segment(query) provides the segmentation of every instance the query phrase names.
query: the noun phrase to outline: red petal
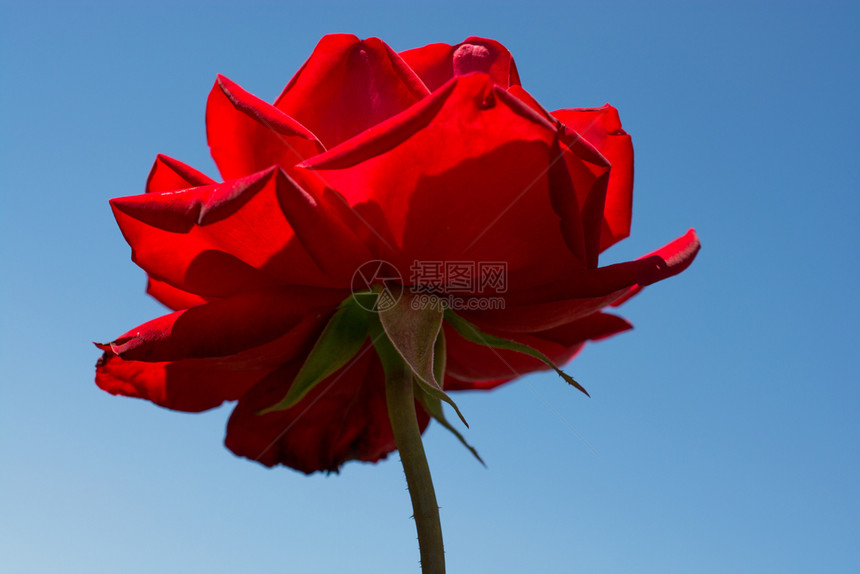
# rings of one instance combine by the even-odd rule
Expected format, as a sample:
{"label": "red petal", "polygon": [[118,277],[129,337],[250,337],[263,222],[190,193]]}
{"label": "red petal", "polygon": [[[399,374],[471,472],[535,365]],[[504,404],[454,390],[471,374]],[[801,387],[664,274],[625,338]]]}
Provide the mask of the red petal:
{"label": "red petal", "polygon": [[569,248],[591,269],[598,266],[599,244],[602,223],[603,205],[605,198],[609,167],[608,163],[596,150],[580,137],[561,126],[557,145],[558,153],[563,160],[552,164],[550,193],[556,211],[562,217],[561,230]]}
{"label": "red petal", "polygon": [[247,92],[235,83],[220,74],[208,98],[206,113],[207,137],[213,158],[225,180],[239,178],[276,165],[280,166],[290,174],[294,165],[323,151],[324,147],[309,130],[280,110]]}
{"label": "red petal", "polygon": [[691,264],[701,247],[699,239],[694,229],[690,229],[683,235],[677,238],[668,244],[632,262],[635,265],[642,265],[638,285],[643,287],[680,273],[686,269]]}
{"label": "red petal", "polygon": [[624,288],[602,296],[565,299],[515,305],[508,304],[503,311],[486,312],[482,311],[463,311],[463,316],[483,328],[508,332],[527,333],[554,328],[588,316],[610,305],[625,294],[630,288]]}
{"label": "red petal", "polygon": [[430,90],[434,91],[457,75],[464,75],[474,72],[481,72],[489,74],[493,81],[506,89],[511,86],[521,84],[512,55],[502,44],[494,40],[475,37],[470,37],[461,43],[453,46],[442,43],[432,44],[422,47],[401,52],[400,55]]}
{"label": "red petal", "polygon": [[583,137],[606,157],[612,166],[610,173],[603,214],[603,228],[599,246],[602,251],[629,235],[632,210],[633,166],[633,149],[631,137],[622,129],[617,110],[608,104],[600,108],[556,110],[551,114]]}
{"label": "red petal", "polygon": [[201,172],[177,160],[162,154],[158,154],[148,176],[146,184],[146,193],[157,193],[175,191],[217,183]]}
{"label": "red petal", "polygon": [[[659,260],[663,260],[675,271],[671,274],[678,274],[689,266],[701,247],[695,231],[691,229],[683,236],[663,247],[638,259],[651,260],[656,257],[656,265],[660,267]],[[641,283],[632,288],[621,297],[612,303],[613,308],[621,305],[639,293],[648,283]],[[659,278],[650,282],[652,283],[662,279]]]}
{"label": "red petal", "polygon": [[[255,224],[263,212],[278,210],[271,183],[273,171],[239,180],[177,192],[136,196],[114,199],[111,203],[115,216],[124,236],[131,247],[133,260],[151,275],[180,289],[205,296],[225,296],[246,290],[273,285],[272,279],[256,269],[293,237],[288,225],[282,229],[268,226],[276,241],[259,242]],[[246,217],[243,213],[249,213],[256,217]]]}
{"label": "red petal", "polygon": [[313,196],[281,173],[278,188],[278,199],[281,209],[286,216],[300,243],[310,255],[319,269],[332,279],[334,285],[347,285],[351,283],[353,273],[364,263],[375,258],[364,242],[375,244],[371,238],[362,237],[363,225],[356,219],[356,215],[343,199],[330,190],[324,190],[321,197]]}
{"label": "red petal", "polygon": [[576,281],[559,287],[568,293],[568,298],[558,300],[533,298],[539,303],[529,303],[524,300],[516,305],[507,305],[503,311],[463,311],[463,316],[482,327],[501,331],[529,333],[554,328],[587,316],[624,298],[642,287],[678,274],[691,264],[701,247],[695,231],[691,229],[687,233],[661,248],[636,260],[617,264],[582,273]]}
{"label": "red petal", "polygon": [[175,288],[169,284],[149,276],[147,284],[146,292],[151,296],[172,310],[178,310],[185,309],[206,303],[213,299],[204,297]]}
{"label": "red petal", "polygon": [[268,343],[288,333],[308,317],[323,315],[333,310],[348,294],[343,291],[301,287],[285,287],[241,294],[163,316],[136,327],[110,343],[110,350],[125,360],[160,362],[196,358],[207,358],[231,355]]}
{"label": "red petal", "polygon": [[[561,194],[568,214],[561,227],[571,249],[575,253],[580,254],[590,268],[597,268],[601,237],[604,226],[604,205],[606,200],[607,186],[610,181],[609,162],[593,145],[576,132],[563,125],[559,125],[560,146],[564,154],[565,164],[574,192],[577,202],[569,201],[567,194]],[[531,95],[519,86],[512,86],[507,92],[515,96],[550,122],[559,124],[559,120],[546,111]],[[556,207],[560,214],[566,213],[563,208]]]}
{"label": "red petal", "polygon": [[558,122],[535,98],[519,85],[513,85],[508,89],[508,93],[515,96],[528,106],[541,115],[550,122],[553,123]]}
{"label": "red petal", "polygon": [[454,391],[463,390],[491,390],[506,383],[511,381],[514,377],[481,381],[463,381],[458,379],[449,373],[445,374],[445,389]]}
{"label": "red petal", "polygon": [[[548,369],[546,365],[537,359],[517,352],[490,348],[472,343],[462,338],[452,328],[446,328],[447,356],[447,366],[445,388],[452,390],[466,390],[478,388],[491,388],[518,376],[531,372]],[[626,320],[610,314],[596,313],[589,316],[549,330],[529,334],[497,332],[493,334],[525,344],[542,352],[557,365],[564,365],[580,350],[586,341],[601,339],[633,328]],[[453,377],[450,381],[446,378],[449,373]]]}
{"label": "red petal", "polygon": [[[354,361],[319,384],[298,404],[287,410],[261,415],[255,413],[280,401],[285,395],[301,365],[301,359],[286,365],[258,383],[241,399],[228,422],[226,446],[236,454],[269,466],[283,464],[306,473],[318,471],[337,471],[344,462],[351,460],[374,462],[386,457],[395,447],[388,417],[385,396],[384,375],[378,359],[370,346],[363,349]],[[426,428],[429,420],[424,410],[417,407],[421,429]]]}
{"label": "red petal", "polygon": [[327,35],[321,40],[308,60],[288,84],[275,103],[276,107],[308,128],[326,147],[330,148],[383,121],[405,110],[429,93],[420,80],[386,44],[377,38],[362,40],[347,34]]}
{"label": "red petal", "polygon": [[111,345],[96,345],[104,351],[97,365],[96,382],[100,388],[110,393],[149,400],[161,406],[175,410],[197,412],[216,407],[225,401],[238,399],[259,380],[283,364],[305,353],[322,328],[322,318],[310,315],[295,326],[287,333],[261,346],[247,349],[236,354],[209,358],[191,358],[172,361],[146,362],[121,358],[112,349]]}
{"label": "red petal", "polygon": [[[376,205],[386,215],[387,233],[394,237],[402,253],[398,266],[407,271],[412,261],[454,261],[507,262],[510,290],[525,291],[536,285],[562,281],[584,265],[565,244],[568,235],[575,235],[578,216],[572,182],[563,163],[555,161],[560,153],[556,127],[498,87],[483,73],[459,77],[410,110],[299,166],[310,171],[301,178],[315,188],[330,186],[339,191],[359,213],[365,205]],[[582,171],[591,173],[590,185],[597,178],[585,166]]]}
{"label": "red petal", "polygon": [[580,214],[584,247],[588,267],[594,269],[598,264],[601,236],[604,225],[604,208],[610,175],[610,165],[602,155],[587,141],[578,134],[570,130],[565,125],[559,125],[562,148],[572,153],[565,153],[565,166],[573,181],[576,200],[576,210]]}
{"label": "red petal", "polygon": [[[146,186],[146,193],[157,193],[175,191],[217,183],[201,172],[181,162],[163,154],[158,154],[147,179]],[[176,310],[190,307],[205,303],[208,299],[181,290],[150,276],[148,278],[147,293],[171,309]]]}
{"label": "red petal", "polygon": [[208,360],[193,360],[173,362],[143,362],[122,360],[107,349],[97,364],[96,384],[102,389],[112,394],[144,399],[169,409],[188,412],[198,412],[217,407],[225,401],[236,400],[271,370],[249,369],[227,369],[222,361]]}
{"label": "red petal", "polygon": [[275,168],[252,176],[219,184],[171,193],[135,196],[111,200],[112,207],[123,234],[133,249],[133,260],[155,278],[178,288],[207,298],[224,296],[281,283],[333,286],[335,280],[324,275],[302,244],[306,237],[296,238],[287,216],[282,211],[280,198],[286,193],[301,193],[294,182]]}

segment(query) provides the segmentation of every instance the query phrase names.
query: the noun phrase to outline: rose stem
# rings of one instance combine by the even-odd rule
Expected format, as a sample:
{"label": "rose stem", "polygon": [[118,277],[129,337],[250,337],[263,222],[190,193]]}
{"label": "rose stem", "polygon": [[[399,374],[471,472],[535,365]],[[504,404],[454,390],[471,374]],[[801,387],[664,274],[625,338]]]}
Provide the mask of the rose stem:
{"label": "rose stem", "polygon": [[421,565],[423,574],[444,574],[445,570],[443,540],[438,506],[428,464],[423,446],[415,408],[412,373],[407,369],[396,369],[397,373],[386,373],[386,394],[388,411],[396,445],[399,450],[412,502],[419,542]]}

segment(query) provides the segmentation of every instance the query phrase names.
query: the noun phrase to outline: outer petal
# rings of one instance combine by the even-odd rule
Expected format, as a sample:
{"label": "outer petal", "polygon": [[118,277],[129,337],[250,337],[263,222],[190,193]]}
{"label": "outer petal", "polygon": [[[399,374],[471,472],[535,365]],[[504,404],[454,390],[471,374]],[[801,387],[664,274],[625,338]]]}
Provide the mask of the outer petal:
{"label": "outer petal", "polygon": [[[147,179],[145,193],[158,193],[176,191],[194,187],[210,185],[217,183],[201,172],[185,164],[166,155],[158,154]],[[147,293],[170,308],[176,310],[190,307],[205,303],[207,299],[199,296],[176,288],[148,275]]]}
{"label": "outer petal", "polygon": [[[290,363],[259,382],[239,402],[228,423],[226,446],[235,453],[268,466],[283,464],[306,473],[318,471],[337,471],[344,462],[351,460],[377,462],[396,448],[388,419],[382,368],[372,348],[367,345],[354,361],[319,384],[298,404],[287,410],[261,415],[255,413],[283,399],[301,364],[301,359]],[[428,416],[416,405],[422,430],[427,427]]]}
{"label": "outer petal", "polygon": [[[573,183],[575,202],[571,200],[569,209],[579,215],[582,245],[582,250],[588,268],[592,269],[597,268],[603,222],[603,214],[608,182],[610,177],[609,164],[589,143],[580,136],[561,125],[559,139],[567,172]],[[590,158],[588,162],[581,161],[583,157]]]}
{"label": "outer petal", "polygon": [[[545,364],[524,354],[477,345],[463,339],[452,328],[446,328],[447,354],[447,375],[453,377],[445,382],[445,389],[455,390],[484,389],[493,387],[518,376],[547,368]],[[555,328],[530,334],[497,332],[493,334],[523,343],[541,351],[558,365],[564,365],[580,350],[586,341],[601,339],[631,329],[632,325],[622,318],[610,314],[597,313]]]}
{"label": "outer petal", "polygon": [[513,85],[508,89],[508,93],[517,97],[524,103],[549,121],[554,123],[558,121],[529,93],[519,85]]}
{"label": "outer petal", "polygon": [[348,296],[346,291],[301,287],[285,287],[246,293],[165,315],[134,328],[109,344],[110,351],[125,360],[152,362],[166,362],[196,358],[211,358],[238,354],[243,351],[269,343],[295,328],[308,317],[323,317],[332,311],[341,300]]}
{"label": "outer petal", "polygon": [[326,147],[330,148],[383,121],[405,110],[428,94],[426,87],[393,50],[376,37],[362,41],[348,34],[327,35],[321,40],[308,60],[288,84],[275,103],[276,107],[312,131]]}
{"label": "outer petal", "polygon": [[144,399],[169,409],[188,412],[198,412],[217,407],[225,401],[236,400],[275,367],[266,369],[228,368],[226,360],[193,360],[170,362],[146,362],[122,360],[109,350],[102,347],[105,351],[97,363],[96,382],[100,388],[112,394]]}
{"label": "outer petal", "polygon": [[212,155],[225,180],[239,178],[279,164],[290,175],[294,165],[322,152],[325,148],[309,130],[280,110],[247,92],[235,83],[223,76],[219,75],[208,99],[206,114],[207,136]]}
{"label": "outer petal", "polygon": [[[111,200],[115,215],[123,233],[133,250],[133,260],[154,277],[175,287],[207,298],[223,296],[283,283],[329,286],[344,285],[344,279],[324,273],[333,263],[351,257],[362,262],[366,260],[365,252],[339,218],[338,214],[301,188],[277,168],[251,176],[220,184],[171,193],[136,196]],[[332,241],[341,241],[343,245],[331,247]]]}
{"label": "outer petal", "polygon": [[[320,332],[326,316],[312,312],[298,321],[275,302],[276,321],[269,317],[259,322],[260,308],[248,307],[248,321],[259,320],[258,331],[254,332],[250,323],[243,325],[237,309],[219,316],[224,309],[222,304],[200,316],[202,307],[148,323],[111,344],[98,345],[104,352],[97,365],[96,380],[99,387],[111,393],[145,399],[170,409],[196,412],[216,407],[226,400],[236,400],[258,381],[284,363],[303,356]],[[257,346],[250,346],[267,339],[280,330],[280,335]],[[233,335],[233,328],[238,321],[241,338]]]}
{"label": "outer petal", "polygon": [[[356,215],[341,196],[326,188],[316,195],[303,189],[285,177],[279,177],[278,202],[294,231],[298,240],[319,269],[323,271],[334,286],[344,286],[350,284],[354,272],[362,264],[375,258],[368,246],[376,244],[375,238],[366,237],[364,226],[356,219]],[[284,260],[283,276],[291,273],[291,262]]]}
{"label": "outer petal", "polygon": [[[484,73],[456,78],[409,111],[298,167],[309,171],[300,178],[314,189],[328,185],[339,191],[359,213],[375,208],[386,214],[388,230],[402,252],[399,264],[407,277],[412,261],[444,261],[507,262],[510,290],[525,291],[537,285],[563,281],[585,267],[581,227],[573,186],[592,186],[608,167],[600,155],[584,143],[587,153],[562,146],[555,126],[498,87]],[[582,164],[581,173],[572,174],[558,158],[561,153]]]}
{"label": "outer petal", "polygon": [[555,299],[535,297],[531,300],[543,301],[538,303],[529,303],[523,298],[519,304],[505,306],[504,311],[463,311],[463,315],[480,326],[492,330],[527,333],[555,328],[585,317],[615,303],[628,299],[643,287],[680,273],[692,263],[700,248],[700,243],[693,229],[665,246],[634,261],[612,265],[582,274],[578,280],[568,285],[560,286],[569,294],[568,298]]}
{"label": "outer petal", "polygon": [[274,279],[259,270],[273,255],[285,247],[293,237],[292,230],[277,219],[278,210],[274,184],[274,170],[234,181],[177,192],[120,198],[111,201],[114,214],[126,240],[132,248],[132,259],[151,275],[180,289],[204,296],[228,296],[238,292],[274,285]]}
{"label": "outer petal", "polygon": [[314,335],[319,333],[321,322],[310,317],[292,329],[288,334],[262,346],[233,355],[215,358],[152,362],[128,360],[122,359],[111,350],[109,345],[98,345],[104,352],[97,364],[96,382],[100,388],[113,394],[145,399],[168,409],[191,412],[197,412],[217,407],[225,401],[237,400],[258,381],[285,362],[292,360],[306,350]]}
{"label": "outer petal", "polygon": [[491,390],[506,383],[511,381],[514,377],[508,377],[484,381],[461,381],[449,373],[445,374],[445,386],[446,390]]}
{"label": "outer petal", "polygon": [[556,110],[552,115],[583,137],[606,157],[612,166],[610,174],[603,213],[603,228],[600,240],[600,251],[629,236],[632,210],[633,168],[633,149],[631,137],[622,129],[617,110],[608,104],[599,108]]}
{"label": "outer petal", "polygon": [[158,193],[176,191],[196,187],[214,184],[217,182],[201,172],[173,158],[162,154],[158,154],[148,176],[145,189],[145,193]]}
{"label": "outer petal", "polygon": [[204,297],[178,289],[167,283],[149,276],[147,282],[146,292],[151,296],[172,310],[186,309],[192,307],[203,304],[212,299]]}
{"label": "outer petal", "polygon": [[[602,155],[601,151],[607,151],[607,145],[602,150],[594,146],[592,142],[570,127],[565,125],[547,111],[527,92],[521,86],[513,86],[507,91],[549,121],[558,124],[562,149],[569,153],[565,153],[565,162],[574,183],[576,203],[572,208],[579,212],[581,223],[582,246],[589,267],[593,268],[597,267],[602,238],[605,233],[604,209],[607,196],[607,186],[612,183],[617,186],[623,177],[625,165],[621,161],[629,159],[630,176],[629,180],[628,199],[632,198],[632,145],[629,157],[619,158],[619,154],[613,152],[613,158],[623,164],[611,172],[607,168],[610,164],[608,159]],[[595,130],[589,123],[576,125],[584,129]],[[589,158],[586,163],[578,158]],[[598,138],[597,143],[604,144],[603,140]],[[626,226],[629,232],[629,216]],[[612,173],[616,174],[612,180]],[[614,193],[618,195],[617,188]]]}
{"label": "outer petal", "polygon": [[493,81],[506,89],[514,85],[519,85],[520,81],[514,60],[509,51],[500,43],[494,40],[476,37],[471,37],[454,46],[442,43],[432,44],[422,47],[401,52],[400,56],[414,70],[429,89],[433,92],[455,76],[478,72],[488,73]]}
{"label": "outer petal", "polygon": [[[615,242],[629,235],[633,177],[633,153],[631,139],[621,128],[615,109],[610,106],[594,109],[562,110],[550,114],[527,92],[520,86],[510,86],[509,92],[550,122],[558,123],[562,148],[570,153],[565,153],[566,163],[573,181],[577,203],[575,207],[580,215],[582,240],[588,266],[592,268],[597,266],[599,253]],[[571,122],[567,126],[554,115],[559,113]],[[611,163],[611,172],[601,168]],[[580,157],[590,158],[586,163],[580,162]]]}

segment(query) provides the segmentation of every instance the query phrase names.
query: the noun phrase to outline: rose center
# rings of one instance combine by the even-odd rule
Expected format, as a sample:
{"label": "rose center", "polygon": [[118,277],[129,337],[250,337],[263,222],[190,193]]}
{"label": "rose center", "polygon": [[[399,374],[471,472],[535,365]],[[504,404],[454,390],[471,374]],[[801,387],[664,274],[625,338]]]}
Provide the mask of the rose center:
{"label": "rose center", "polygon": [[478,72],[489,73],[492,62],[490,50],[485,46],[473,44],[463,44],[455,50],[453,57],[453,70],[455,75],[464,75],[473,72]]}

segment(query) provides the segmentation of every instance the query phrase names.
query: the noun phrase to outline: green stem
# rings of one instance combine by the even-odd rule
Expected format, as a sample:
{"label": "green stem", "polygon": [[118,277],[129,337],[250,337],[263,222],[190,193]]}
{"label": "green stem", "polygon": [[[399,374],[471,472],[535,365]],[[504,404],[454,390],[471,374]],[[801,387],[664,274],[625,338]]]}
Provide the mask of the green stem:
{"label": "green stem", "polygon": [[412,374],[407,367],[395,373],[386,373],[386,394],[389,416],[396,444],[400,454],[412,502],[419,542],[422,570],[422,574],[444,574],[445,570],[443,542],[439,511],[418,423],[413,393],[413,383]]}

